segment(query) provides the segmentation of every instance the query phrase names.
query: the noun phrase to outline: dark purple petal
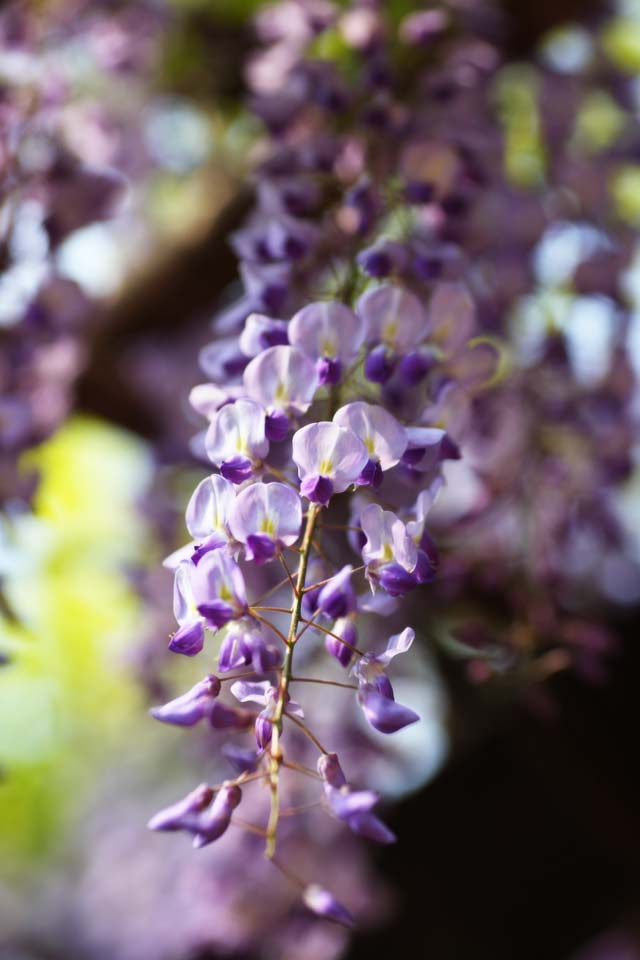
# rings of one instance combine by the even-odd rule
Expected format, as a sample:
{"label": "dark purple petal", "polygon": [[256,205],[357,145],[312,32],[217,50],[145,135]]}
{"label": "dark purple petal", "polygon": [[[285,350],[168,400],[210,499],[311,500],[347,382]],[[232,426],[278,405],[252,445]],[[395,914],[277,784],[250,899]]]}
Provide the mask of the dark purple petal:
{"label": "dark purple petal", "polygon": [[172,637],[168,648],[173,652],[180,653],[187,656],[193,656],[197,654],[202,650],[204,643],[204,628],[201,620],[195,620],[182,625]]}
{"label": "dark purple petal", "polygon": [[382,248],[374,247],[363,250],[356,258],[359,265],[365,273],[372,277],[380,279],[388,276],[391,272],[393,268],[393,261],[389,254]]}
{"label": "dark purple petal", "polygon": [[210,602],[199,604],[197,609],[200,614],[205,620],[209,626],[218,629],[222,627],[232,619],[234,615],[234,609],[230,604],[222,600],[212,600]]}
{"label": "dark purple petal", "polygon": [[406,570],[404,567],[396,563],[392,563],[384,566],[379,573],[379,583],[392,597],[403,596],[416,586],[417,580],[415,574]]}
{"label": "dark purple petal", "polygon": [[318,476],[306,477],[302,482],[300,490],[302,495],[307,497],[310,501],[318,503],[326,506],[329,502],[333,493],[333,483],[328,477]]}
{"label": "dark purple petal", "polygon": [[370,486],[374,489],[378,489],[382,483],[383,477],[383,473],[379,459],[370,458],[356,481],[360,486]]}
{"label": "dark purple petal", "polygon": [[399,374],[403,381],[413,386],[422,381],[432,366],[433,364],[433,359],[425,354],[416,351],[412,351],[401,359],[399,366]]}
{"label": "dark purple petal", "polygon": [[255,721],[255,730],[256,742],[261,749],[267,748],[272,738],[273,726],[271,722],[268,718],[259,715]]}
{"label": "dark purple petal", "polygon": [[419,716],[411,709],[398,703],[379,693],[373,685],[363,684],[360,688],[358,698],[367,719],[373,728],[383,733],[388,734],[395,732],[419,720]]}
{"label": "dark purple petal", "polygon": [[270,536],[263,534],[249,534],[246,539],[246,559],[254,562],[258,565],[262,564],[271,560],[276,556],[277,548],[277,544]]}
{"label": "dark purple petal", "polygon": [[322,385],[334,385],[340,382],[342,374],[342,364],[340,360],[326,357],[322,357],[317,363],[316,370],[317,368],[319,383]]}
{"label": "dark purple petal", "polygon": [[437,570],[437,552],[430,554],[421,548],[418,552],[418,558],[414,574],[419,583],[431,582],[435,578]]}
{"label": "dark purple petal", "polygon": [[379,345],[370,352],[365,361],[364,372],[367,379],[375,383],[384,384],[390,379],[395,367],[395,358],[389,354],[385,346]]}
{"label": "dark purple petal", "polygon": [[356,610],[356,595],[351,581],[352,565],[345,567],[320,589],[316,605],[329,617],[333,619],[343,617]]}
{"label": "dark purple petal", "polygon": [[216,533],[214,535],[195,547],[191,556],[191,560],[196,566],[205,554],[212,550],[214,550],[226,545],[227,540],[222,538],[220,534]]}
{"label": "dark purple petal", "polygon": [[224,478],[235,484],[240,484],[251,478],[253,474],[252,462],[247,458],[238,455],[221,463],[220,468],[220,472]]}
{"label": "dark purple petal", "polygon": [[265,433],[266,437],[269,441],[276,442],[283,440],[288,434],[290,427],[290,423],[289,419],[284,412],[277,410],[267,414],[265,421]]}

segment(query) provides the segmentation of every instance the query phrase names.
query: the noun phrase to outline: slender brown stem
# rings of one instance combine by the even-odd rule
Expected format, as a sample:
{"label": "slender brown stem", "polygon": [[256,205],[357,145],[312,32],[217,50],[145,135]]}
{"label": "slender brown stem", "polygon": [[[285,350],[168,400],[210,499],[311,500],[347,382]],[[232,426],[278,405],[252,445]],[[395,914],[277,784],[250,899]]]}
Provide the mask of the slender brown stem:
{"label": "slender brown stem", "polygon": [[326,750],[321,743],[304,723],[297,718],[289,714],[285,714],[288,720],[294,723],[314,744],[321,753],[328,756],[329,751]]}
{"label": "slender brown stem", "polygon": [[258,605],[275,593],[283,587],[288,583],[288,578],[284,578],[272,587],[264,594],[256,600],[254,605]]}
{"label": "slender brown stem", "polygon": [[336,681],[315,678],[293,677],[293,676],[289,679],[293,682],[313,683],[316,684],[328,685],[352,690],[358,690],[357,685],[344,683]]}
{"label": "slender brown stem", "polygon": [[[317,589],[323,586],[332,580],[334,576],[331,576],[315,583],[304,588],[303,592],[306,593],[315,589]],[[352,570],[352,574],[358,573],[365,569],[365,565],[360,565]]]}
{"label": "slender brown stem", "polygon": [[297,594],[297,585],[290,570],[283,554],[280,554],[280,559],[292,589],[295,597]]}
{"label": "slender brown stem", "polygon": [[322,781],[323,777],[316,771],[294,761],[289,761],[283,760],[281,766],[290,769],[308,776],[316,780]]}
{"label": "slender brown stem", "polygon": [[364,654],[361,650],[338,635],[316,622],[308,621],[301,619],[302,622],[337,640],[344,645],[360,656],[364,656]]}
{"label": "slender brown stem", "polygon": [[260,836],[266,839],[267,833],[265,829],[235,816],[230,821],[232,826],[238,827]]}
{"label": "slender brown stem", "polygon": [[256,608],[249,608],[249,613],[266,626],[270,628],[279,638],[286,646],[288,642],[284,634],[267,619],[254,610]]}
{"label": "slender brown stem", "polygon": [[262,611],[267,612],[274,612],[288,614],[290,615],[293,612],[291,608],[278,607],[274,606],[254,605],[253,609]]}
{"label": "slender brown stem", "polygon": [[309,810],[322,806],[323,800],[318,800],[309,803],[283,809],[280,810],[280,817],[294,816],[308,811]]}

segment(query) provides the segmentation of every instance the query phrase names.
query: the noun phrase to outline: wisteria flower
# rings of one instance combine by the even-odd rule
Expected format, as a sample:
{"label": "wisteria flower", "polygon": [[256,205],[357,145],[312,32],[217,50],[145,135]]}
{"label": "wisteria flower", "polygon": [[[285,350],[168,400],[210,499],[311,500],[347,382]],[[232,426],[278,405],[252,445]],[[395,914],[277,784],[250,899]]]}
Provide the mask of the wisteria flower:
{"label": "wisteria flower", "polygon": [[217,465],[225,478],[236,484],[241,483],[254,476],[268,452],[269,444],[265,431],[265,410],[259,403],[247,398],[241,398],[234,403],[222,407],[212,420],[207,433],[205,442],[206,452],[213,463]]}
{"label": "wisteria flower", "polygon": [[400,633],[391,637],[384,652],[380,654],[368,652],[356,662],[351,669],[359,684],[358,699],[366,718],[375,729],[383,733],[392,733],[419,720],[419,716],[411,709],[395,701],[393,689],[385,671],[392,659],[410,649],[415,637],[415,631],[408,627]]}
{"label": "wisteria flower", "polygon": [[176,571],[174,585],[174,613],[180,627],[171,640],[169,647],[172,651],[192,656],[200,652],[203,646],[205,625],[214,630],[219,629],[232,619],[242,617],[246,612],[247,605],[244,579],[237,563],[224,552],[218,550],[205,553],[197,564],[189,560],[181,563]]}
{"label": "wisteria flower", "polygon": [[291,343],[298,347],[310,358],[315,361],[320,384],[334,384],[340,381],[344,367],[354,360],[364,340],[364,325],[362,320],[344,304],[336,301],[310,303],[293,316],[289,326],[289,338]]}
{"label": "wisteria flower", "polygon": [[262,314],[252,313],[246,319],[244,328],[239,339],[239,348],[246,357],[253,358],[272,346],[285,345],[289,342],[287,321],[273,319]]}
{"label": "wisteria flower", "polygon": [[199,849],[221,837],[230,824],[233,811],[240,803],[242,796],[241,790],[236,784],[224,783],[215,795],[212,789],[205,784],[201,785],[184,799],[160,812],[151,819],[148,825],[150,829],[161,831],[174,831],[183,830],[193,835],[193,846]]}
{"label": "wisteria flower", "polygon": [[214,675],[208,675],[192,687],[189,691],[161,706],[152,708],[150,712],[153,717],[163,722],[181,726],[192,726],[202,719],[206,718],[210,715],[213,704],[221,689],[220,680]]}
{"label": "wisteria flower", "polygon": [[412,589],[418,581],[414,573],[418,560],[417,548],[402,520],[391,511],[386,511],[377,504],[373,503],[365,507],[360,516],[360,523],[366,542],[362,549],[362,556],[366,566],[366,574],[372,586],[379,584],[392,596],[400,596]]}
{"label": "wisteria flower", "polygon": [[330,618],[341,618],[356,610],[356,595],[351,580],[353,569],[353,565],[346,565],[319,590],[316,602],[316,608]]}
{"label": "wisteria flower", "polygon": [[366,376],[375,382],[386,382],[391,375],[397,358],[413,350],[425,337],[429,329],[429,318],[417,297],[409,291],[395,284],[384,284],[364,292],[358,301],[356,309],[365,324],[367,342],[375,348],[368,356],[365,366]]}
{"label": "wisteria flower", "polygon": [[230,622],[225,629],[225,634],[222,640],[218,655],[218,669],[222,673],[244,666],[252,665],[259,673],[266,673],[280,665],[282,658],[282,650],[276,643],[266,636],[260,624],[247,617],[242,619]]}
{"label": "wisteria flower", "polygon": [[325,798],[330,811],[337,819],[346,823],[353,832],[378,842],[386,844],[395,842],[396,837],[376,815],[371,812],[379,800],[379,794],[370,790],[354,790],[347,782],[336,754],[321,755],[318,761],[318,771],[324,780]]}
{"label": "wisteria flower", "polygon": [[353,617],[340,617],[335,621],[331,634],[325,636],[325,648],[338,662],[342,667],[347,668],[352,660],[358,640],[358,632]]}
{"label": "wisteria flower", "polygon": [[304,353],[296,347],[283,345],[269,348],[252,359],[246,368],[244,375],[244,384],[248,396],[257,401],[269,412],[279,411],[286,416],[296,416],[306,412],[313,400],[318,384],[318,377],[314,365]]}
{"label": "wisteria flower", "polygon": [[[272,717],[277,705],[278,691],[270,681],[252,681],[238,680],[231,687],[231,693],[241,702],[253,702],[263,706],[262,710],[255,719],[255,729],[256,741],[260,749],[266,748],[272,739]],[[287,696],[285,708],[285,713],[302,719],[305,717],[301,706]]]}
{"label": "wisteria flower", "polygon": [[407,446],[407,437],[405,429],[399,424],[395,417],[382,407],[360,401],[356,401],[340,408],[333,417],[334,422],[353,431],[365,445],[368,453],[368,460],[357,481],[360,485],[370,485],[375,489],[381,485],[383,472],[396,465],[400,460]]}
{"label": "wisteria flower", "polygon": [[297,431],[293,436],[292,451],[292,458],[298,468],[298,473],[301,480],[301,493],[311,501],[326,505],[334,494],[342,492],[358,479],[368,460],[367,449],[360,439],[350,430],[330,422],[322,421],[309,424]]}
{"label": "wisteria flower", "polygon": [[260,564],[270,560],[277,556],[283,546],[290,546],[295,543],[298,537],[302,521],[302,508],[300,498],[297,491],[280,482],[264,483],[259,482],[249,486],[240,492],[231,507],[229,515],[229,526],[235,540],[244,545],[246,559]]}

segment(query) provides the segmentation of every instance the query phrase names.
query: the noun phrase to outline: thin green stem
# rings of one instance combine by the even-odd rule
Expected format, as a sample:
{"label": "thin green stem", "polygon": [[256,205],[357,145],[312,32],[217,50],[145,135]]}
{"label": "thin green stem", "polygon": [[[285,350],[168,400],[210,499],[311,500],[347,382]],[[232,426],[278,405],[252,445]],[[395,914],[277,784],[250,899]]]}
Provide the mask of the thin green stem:
{"label": "thin green stem", "polygon": [[307,516],[301,547],[300,559],[295,583],[292,583],[293,595],[292,610],[288,636],[285,640],[286,651],[282,667],[278,692],[278,697],[272,718],[272,736],[270,746],[270,773],[271,805],[267,833],[265,856],[269,859],[273,859],[276,848],[276,836],[279,819],[279,771],[283,758],[280,740],[285,709],[288,698],[288,690],[292,674],[293,651],[296,643],[298,626],[301,618],[303,591],[316,522],[321,506],[311,503]]}

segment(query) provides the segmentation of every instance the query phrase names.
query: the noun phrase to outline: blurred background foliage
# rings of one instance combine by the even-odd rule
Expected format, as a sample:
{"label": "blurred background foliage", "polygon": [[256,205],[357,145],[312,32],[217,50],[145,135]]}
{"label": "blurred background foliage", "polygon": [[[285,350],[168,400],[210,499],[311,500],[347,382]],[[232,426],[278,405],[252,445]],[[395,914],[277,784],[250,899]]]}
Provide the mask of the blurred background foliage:
{"label": "blurred background foliage", "polygon": [[[137,644],[155,627],[144,599],[132,580],[132,570],[153,570],[163,556],[154,525],[138,506],[153,482],[156,467],[147,441],[108,422],[79,413],[52,438],[23,458],[22,469],[40,477],[32,515],[15,514],[0,530],[0,566],[8,612],[1,622],[0,652],[9,659],[0,676],[0,856],[12,875],[26,877],[35,862],[64,850],[78,817],[107,769],[126,753],[135,726],[138,752],[148,749],[150,757],[168,756],[166,730],[157,734],[145,717],[148,698],[131,669]],[[247,19],[260,5],[256,0],[171,0],[180,16],[166,39],[152,82],[155,106],[145,121],[145,137],[155,162],[151,175],[142,181],[121,220],[78,231],[59,253],[68,275],[112,304],[129,295],[129,286],[166,252],[205,234],[216,215],[237,192],[250,167],[261,128],[241,104],[242,79],[238,64],[248,46]],[[500,71],[494,94],[504,133],[506,169],[515,186],[533,190],[544,183],[547,161],[540,112],[541,81],[538,68],[516,58]],[[593,154],[607,149],[622,132],[627,118],[606,90],[594,91],[582,105],[572,136],[576,151]],[[640,75],[640,2],[625,2],[600,35],[601,52],[625,72]],[[594,55],[591,36],[577,22],[560,25],[544,37],[542,53],[558,69],[577,73]],[[618,215],[632,226],[640,226],[640,164],[613,164],[607,186]],[[337,34],[328,32],[314,53],[337,59],[350,55]],[[193,477],[186,472],[170,487],[172,513],[179,514]],[[389,11],[398,19],[414,7],[410,0],[390,0]],[[549,322],[549,289],[539,289],[540,314]],[[220,60],[212,59],[211,37],[216,37]],[[163,646],[167,637],[158,633],[154,642]],[[183,433],[189,429],[180,411]]]}

